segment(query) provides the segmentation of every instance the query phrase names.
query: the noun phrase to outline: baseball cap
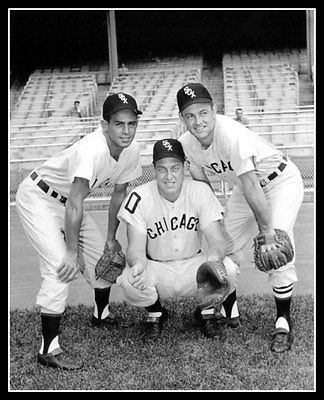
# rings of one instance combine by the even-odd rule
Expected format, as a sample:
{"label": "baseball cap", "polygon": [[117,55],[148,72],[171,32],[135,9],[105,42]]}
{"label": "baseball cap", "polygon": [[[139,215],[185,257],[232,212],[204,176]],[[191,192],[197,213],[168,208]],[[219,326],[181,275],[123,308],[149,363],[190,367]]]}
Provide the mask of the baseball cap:
{"label": "baseball cap", "polygon": [[166,138],[168,139],[163,139],[158,141],[154,144],[153,151],[153,162],[154,164],[159,160],[163,158],[170,157],[174,157],[179,159],[184,162],[186,160],[184,152],[182,145],[178,140],[171,138]]}
{"label": "baseball cap", "polygon": [[197,103],[212,103],[213,99],[208,91],[202,84],[198,83],[188,83],[180,89],[177,93],[177,100],[179,111],[181,112],[187,107],[192,104]]}
{"label": "baseball cap", "polygon": [[105,120],[113,114],[121,110],[125,109],[129,109],[133,111],[138,115],[142,114],[142,111],[138,110],[138,107],[135,99],[131,95],[121,92],[109,95],[104,101],[102,111],[102,115]]}

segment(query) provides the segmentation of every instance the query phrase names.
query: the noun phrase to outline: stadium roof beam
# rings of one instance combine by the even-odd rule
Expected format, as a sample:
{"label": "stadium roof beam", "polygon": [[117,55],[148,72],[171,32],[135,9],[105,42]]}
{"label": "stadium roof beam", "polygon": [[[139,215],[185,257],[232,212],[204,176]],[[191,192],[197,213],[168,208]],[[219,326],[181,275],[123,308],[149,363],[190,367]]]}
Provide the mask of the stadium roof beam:
{"label": "stadium roof beam", "polygon": [[107,13],[107,27],[108,41],[109,63],[109,71],[111,82],[113,82],[113,80],[118,74],[118,60],[117,45],[116,28],[115,11],[110,9]]}
{"label": "stadium roof beam", "polygon": [[307,38],[307,59],[308,75],[311,80],[313,80],[314,58],[314,10],[306,10]]}

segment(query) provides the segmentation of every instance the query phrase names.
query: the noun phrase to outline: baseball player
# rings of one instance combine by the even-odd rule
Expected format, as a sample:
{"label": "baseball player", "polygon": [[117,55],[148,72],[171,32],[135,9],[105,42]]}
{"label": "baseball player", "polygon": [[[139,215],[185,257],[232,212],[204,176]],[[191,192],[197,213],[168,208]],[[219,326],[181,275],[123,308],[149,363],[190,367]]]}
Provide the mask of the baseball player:
{"label": "baseball player", "polygon": [[[143,113],[137,108],[136,99],[125,93],[118,93],[107,97],[103,105],[101,122],[97,129],[72,145],[54,155],[29,175],[19,186],[16,197],[17,211],[27,236],[38,254],[40,262],[40,271],[42,280],[36,303],[41,309],[42,341],[38,356],[38,362],[43,365],[67,370],[81,368],[82,362],[63,352],[59,342],[59,329],[61,318],[66,306],[69,284],[73,280],[81,273],[94,290],[95,305],[91,323],[95,326],[103,326],[113,323],[109,308],[110,285],[105,281],[95,278],[95,267],[102,254],[105,247],[112,249],[118,244],[115,236],[118,225],[117,213],[126,193],[128,182],[139,177],[142,173],[137,144],[133,142],[138,122],[138,115]],[[105,186],[109,184],[115,184],[109,207],[108,231],[106,241],[84,206],[84,200],[89,194],[100,186]]]}
{"label": "baseball player", "polygon": [[[227,212],[224,222],[229,242],[229,253],[236,259],[242,259],[242,250],[247,243],[258,231],[268,237],[274,237],[276,228],[287,232],[293,245],[293,229],[303,198],[303,182],[296,165],[270,143],[241,124],[226,116],[216,114],[216,106],[206,88],[201,83],[188,83],[177,92],[177,100],[180,116],[187,130],[179,139],[183,145],[186,156],[190,164],[190,173],[195,180],[209,182],[207,175],[214,175],[234,186],[233,192],[227,203]],[[270,347],[273,352],[281,352],[291,349],[293,338],[290,311],[290,306],[294,283],[298,281],[293,260],[276,270],[268,271],[269,283],[273,290],[277,312],[275,328]],[[274,250],[275,244],[264,244],[261,250],[270,253]]]}
{"label": "baseball player", "polygon": [[[156,179],[135,188],[126,198],[118,214],[118,218],[126,224],[128,243],[126,254],[127,265],[122,274],[117,278],[117,282],[123,289],[127,300],[134,306],[143,307],[148,311],[143,340],[154,339],[160,334],[168,313],[159,300],[184,296],[196,296],[197,289],[196,276],[198,268],[205,260],[222,260],[225,266],[229,282],[228,299],[235,289],[238,275],[238,267],[230,258],[225,257],[226,245],[220,226],[223,209],[207,184],[184,178],[186,169],[185,156],[180,142],[175,139],[164,139],[156,142],[153,149],[153,161]],[[221,325],[227,324],[236,327],[238,321],[234,318],[224,321],[213,306],[196,308],[195,316],[205,336],[214,337],[221,335]],[[206,240],[205,250],[202,245],[202,234]],[[226,299],[222,305],[226,308]]]}

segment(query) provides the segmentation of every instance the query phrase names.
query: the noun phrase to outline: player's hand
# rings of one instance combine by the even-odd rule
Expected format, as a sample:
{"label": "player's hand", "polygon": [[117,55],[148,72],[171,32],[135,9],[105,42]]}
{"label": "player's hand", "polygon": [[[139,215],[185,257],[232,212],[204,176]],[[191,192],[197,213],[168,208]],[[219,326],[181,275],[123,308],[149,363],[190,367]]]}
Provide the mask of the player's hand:
{"label": "player's hand", "polygon": [[[271,251],[277,248],[276,244],[274,243],[268,243],[270,244],[265,244],[260,246],[260,249],[262,253],[264,252]],[[275,232],[274,229],[269,229],[271,230],[263,231],[260,230],[260,233],[267,235],[275,236]]]}
{"label": "player's hand", "polygon": [[122,249],[119,243],[116,239],[112,239],[114,240],[107,240],[105,246],[108,251],[113,251],[117,252]]}
{"label": "player's hand", "polygon": [[146,286],[146,267],[143,263],[138,263],[133,265],[130,269],[129,277],[129,281],[133,287],[134,287],[139,290],[144,290]]}
{"label": "player's hand", "polygon": [[80,266],[78,262],[78,254],[72,253],[67,252],[63,259],[63,260],[60,266],[57,271],[57,274],[58,278],[61,282],[66,283],[70,282],[75,279],[76,279],[80,271]]}

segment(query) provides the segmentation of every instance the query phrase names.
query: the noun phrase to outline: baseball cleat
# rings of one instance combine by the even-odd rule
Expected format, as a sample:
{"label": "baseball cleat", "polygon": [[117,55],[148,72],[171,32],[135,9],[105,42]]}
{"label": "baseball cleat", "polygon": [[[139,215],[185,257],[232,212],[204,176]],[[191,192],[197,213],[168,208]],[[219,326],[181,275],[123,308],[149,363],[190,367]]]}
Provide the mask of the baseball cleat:
{"label": "baseball cleat", "polygon": [[164,324],[168,317],[168,313],[166,309],[163,308],[162,315],[159,317],[152,317],[148,316],[146,321],[145,322],[144,327],[144,331],[141,336],[142,340],[146,342],[147,341],[153,340],[154,341],[158,339],[161,334],[163,327]]}
{"label": "baseball cleat", "polygon": [[228,317],[224,318],[224,325],[233,329],[240,328],[241,326],[240,318],[239,317],[235,317],[231,318]]}
{"label": "baseball cleat", "polygon": [[110,314],[104,319],[99,319],[97,318],[93,315],[91,319],[91,323],[93,327],[101,327],[112,328],[117,326],[118,324],[117,318],[114,316]]}
{"label": "baseball cleat", "polygon": [[201,309],[197,308],[194,314],[194,316],[200,327],[204,335],[208,338],[221,337],[223,333],[222,331],[222,327],[224,326],[222,322],[222,318],[217,316],[216,315],[215,313],[211,314],[203,315],[201,313]]}
{"label": "baseball cleat", "polygon": [[284,329],[280,328],[277,328],[274,333],[271,342],[270,346],[270,350],[275,353],[281,353],[290,350],[292,346],[293,340],[294,339],[292,331],[288,331]]}
{"label": "baseball cleat", "polygon": [[38,353],[37,359],[38,363],[42,365],[47,367],[58,368],[64,370],[75,370],[83,368],[83,362],[72,359],[65,354],[63,350],[59,348],[50,353],[42,354]]}

